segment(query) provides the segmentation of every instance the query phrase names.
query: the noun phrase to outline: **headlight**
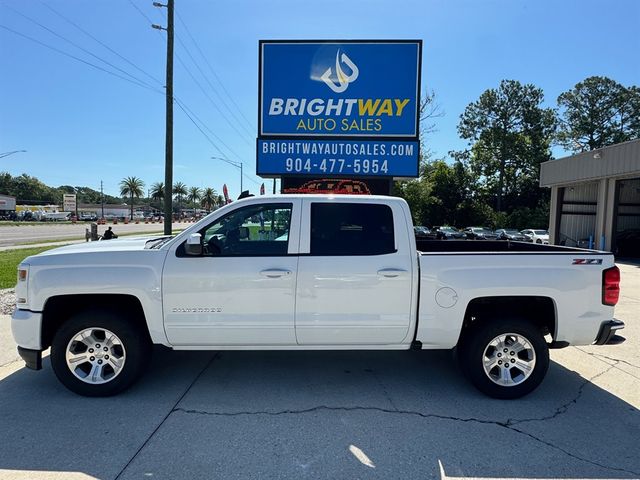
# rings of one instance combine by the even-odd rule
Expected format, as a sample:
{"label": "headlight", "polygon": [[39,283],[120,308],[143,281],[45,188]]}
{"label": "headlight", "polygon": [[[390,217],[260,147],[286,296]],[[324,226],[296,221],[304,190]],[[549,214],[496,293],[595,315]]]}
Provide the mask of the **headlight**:
{"label": "headlight", "polygon": [[16,302],[18,307],[23,307],[27,304],[28,300],[27,292],[28,290],[28,286],[29,266],[25,264],[18,265],[17,279],[17,283],[15,291],[16,297]]}
{"label": "headlight", "polygon": [[28,272],[29,271],[25,268],[19,268],[18,271],[18,282],[23,282],[27,280]]}

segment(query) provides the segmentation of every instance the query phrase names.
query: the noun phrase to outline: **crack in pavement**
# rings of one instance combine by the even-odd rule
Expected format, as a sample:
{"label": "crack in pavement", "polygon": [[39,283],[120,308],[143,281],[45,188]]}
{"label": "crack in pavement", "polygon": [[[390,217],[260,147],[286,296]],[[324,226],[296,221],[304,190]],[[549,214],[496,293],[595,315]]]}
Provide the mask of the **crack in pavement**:
{"label": "crack in pavement", "polygon": [[590,384],[596,379],[614,369],[616,365],[611,365],[601,372],[589,378],[583,380],[579,387],[575,396],[569,401],[557,408],[553,414],[543,417],[538,417],[523,419],[508,419],[505,424],[508,426],[516,425],[522,423],[540,421],[546,421],[554,419],[561,415],[565,414],[571,406],[577,404],[583,394],[585,387]]}
{"label": "crack in pavement", "polygon": [[230,412],[214,412],[176,407],[171,413],[178,412],[188,414],[225,417],[264,415],[271,416],[294,415],[306,414],[321,411],[335,411],[354,412],[358,411],[371,412],[378,412],[387,414],[406,415],[415,416],[426,419],[436,419],[466,423],[475,423],[485,425],[492,425],[504,428],[528,437],[553,449],[557,450],[570,457],[589,464],[608,470],[622,472],[640,477],[640,472],[631,471],[626,469],[603,464],[587,458],[582,457],[552,443],[542,439],[532,434],[516,428],[507,422],[503,422],[491,420],[484,420],[471,417],[459,417],[436,414],[423,413],[418,411],[406,410],[395,410],[377,407],[333,407],[325,405],[318,406],[295,410],[291,409],[278,411],[252,411]]}
{"label": "crack in pavement", "polygon": [[19,358],[12,360],[3,364],[0,364],[0,368],[8,366],[14,363],[20,362],[22,360]]}
{"label": "crack in pavement", "polygon": [[607,359],[612,361],[625,364],[630,366],[636,368],[640,369],[640,366],[632,363],[625,360],[615,358],[605,355],[597,353],[589,352],[578,347],[574,347],[578,350],[586,354],[594,357]]}

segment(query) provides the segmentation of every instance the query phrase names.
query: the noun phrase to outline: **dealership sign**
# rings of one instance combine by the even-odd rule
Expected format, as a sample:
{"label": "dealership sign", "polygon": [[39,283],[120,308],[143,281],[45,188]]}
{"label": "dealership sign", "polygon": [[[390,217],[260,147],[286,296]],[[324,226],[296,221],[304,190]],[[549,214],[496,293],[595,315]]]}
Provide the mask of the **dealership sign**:
{"label": "dealership sign", "polygon": [[75,212],[77,208],[76,195],[77,194],[63,194],[63,211],[66,212]]}
{"label": "dealership sign", "polygon": [[258,175],[309,174],[384,176],[417,176],[419,149],[419,108],[421,41],[260,41],[259,117],[257,153]]}

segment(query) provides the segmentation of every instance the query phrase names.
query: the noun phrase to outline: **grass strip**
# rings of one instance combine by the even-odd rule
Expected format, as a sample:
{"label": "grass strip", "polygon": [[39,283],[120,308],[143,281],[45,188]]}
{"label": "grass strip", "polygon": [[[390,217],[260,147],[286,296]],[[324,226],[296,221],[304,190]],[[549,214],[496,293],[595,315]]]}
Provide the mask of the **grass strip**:
{"label": "grass strip", "polygon": [[0,251],[0,288],[11,288],[15,286],[17,279],[17,267],[24,258],[31,256],[56,247],[55,245],[50,247],[41,247],[26,249],[20,249]]}

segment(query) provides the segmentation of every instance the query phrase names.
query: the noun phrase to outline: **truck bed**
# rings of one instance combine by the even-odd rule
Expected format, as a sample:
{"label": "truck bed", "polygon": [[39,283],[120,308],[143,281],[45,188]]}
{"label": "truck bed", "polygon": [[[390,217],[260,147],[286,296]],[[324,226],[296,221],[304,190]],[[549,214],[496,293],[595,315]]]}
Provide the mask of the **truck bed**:
{"label": "truck bed", "polygon": [[505,240],[438,240],[416,239],[417,251],[424,253],[469,253],[471,252],[484,253],[572,253],[579,252],[586,255],[600,253],[596,251],[577,248],[552,245],[539,244],[528,242],[517,242]]}

